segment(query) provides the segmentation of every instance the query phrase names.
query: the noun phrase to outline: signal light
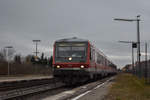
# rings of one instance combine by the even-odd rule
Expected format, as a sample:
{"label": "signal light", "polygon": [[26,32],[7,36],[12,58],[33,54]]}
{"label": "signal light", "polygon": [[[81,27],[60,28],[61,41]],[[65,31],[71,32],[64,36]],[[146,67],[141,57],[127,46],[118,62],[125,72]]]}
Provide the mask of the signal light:
{"label": "signal light", "polygon": [[137,48],[137,43],[132,43],[132,48]]}

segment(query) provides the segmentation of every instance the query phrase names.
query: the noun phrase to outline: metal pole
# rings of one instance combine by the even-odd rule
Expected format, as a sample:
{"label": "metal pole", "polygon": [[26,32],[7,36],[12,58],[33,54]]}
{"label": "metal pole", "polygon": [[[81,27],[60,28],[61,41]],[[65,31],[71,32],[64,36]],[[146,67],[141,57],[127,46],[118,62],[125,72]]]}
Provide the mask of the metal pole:
{"label": "metal pole", "polygon": [[137,23],[137,63],[136,67],[137,71],[137,76],[141,77],[141,69],[140,56],[141,56],[140,51],[140,31],[139,27],[140,15],[138,15],[136,19],[126,19],[116,18],[113,20],[124,21],[130,21],[128,22],[136,21]]}
{"label": "metal pole", "polygon": [[36,44],[36,53],[35,51],[36,54],[36,58],[37,56],[37,41]]}
{"label": "metal pole", "polygon": [[9,48],[7,48],[7,58],[8,66],[7,75],[9,76],[10,75],[9,68],[10,67],[9,64],[9,59],[8,55],[9,51],[8,52]]}
{"label": "metal pole", "polygon": [[139,18],[140,16],[138,14],[137,19],[137,59],[138,63],[137,61],[138,65],[138,67],[137,65],[138,69],[139,77],[143,76],[141,74],[141,70],[140,57],[141,56],[140,51],[140,36],[139,23],[140,19]]}
{"label": "metal pole", "polygon": [[148,74],[147,61],[147,43],[145,43],[145,80],[147,84],[147,80],[148,76],[147,74]]}
{"label": "metal pole", "polygon": [[38,53],[39,53],[37,48],[38,44],[38,42],[41,42],[41,40],[34,40],[32,41],[36,43],[36,51],[34,52],[37,58]]}
{"label": "metal pole", "polygon": [[[135,73],[134,64],[134,50],[132,45],[132,67],[133,75]],[[133,46],[133,43],[132,44]]]}
{"label": "metal pole", "polygon": [[14,48],[12,46],[8,46],[4,48],[8,49],[7,50],[7,62],[8,64],[7,73],[8,77],[10,74],[10,70],[9,57],[9,48]]}
{"label": "metal pole", "polygon": [[135,73],[134,62],[134,48],[136,48],[135,43],[138,44],[136,42],[130,41],[120,41],[118,42],[127,43],[132,43],[132,59],[131,57],[132,61],[132,66],[131,64],[132,70],[131,68],[133,75]]}

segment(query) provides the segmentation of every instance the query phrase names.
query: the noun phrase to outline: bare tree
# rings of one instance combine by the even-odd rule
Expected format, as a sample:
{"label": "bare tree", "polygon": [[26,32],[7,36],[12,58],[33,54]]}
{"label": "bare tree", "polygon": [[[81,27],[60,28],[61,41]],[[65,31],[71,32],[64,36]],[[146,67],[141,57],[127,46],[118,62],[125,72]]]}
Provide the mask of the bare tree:
{"label": "bare tree", "polygon": [[44,53],[42,53],[41,55],[41,59],[43,62],[44,58]]}
{"label": "bare tree", "polygon": [[12,47],[11,49],[8,49],[8,53],[7,56],[11,59],[12,58],[14,53],[15,53],[15,51]]}
{"label": "bare tree", "polygon": [[26,63],[31,63],[31,61],[33,57],[33,55],[28,55],[24,58],[26,59]]}
{"label": "bare tree", "polygon": [[0,51],[0,61],[4,61],[5,60],[3,55]]}
{"label": "bare tree", "polygon": [[[13,55],[15,52],[14,48],[6,49],[8,48],[3,48],[2,50],[1,48],[0,55],[0,59],[2,60],[6,60],[4,61],[9,60],[13,57]],[[9,58],[9,59],[8,60],[8,58]]]}
{"label": "bare tree", "polygon": [[52,67],[53,61],[53,56],[51,56],[49,60],[49,64],[51,68]]}
{"label": "bare tree", "polygon": [[8,60],[7,59],[7,53],[6,49],[1,49],[0,52],[0,59],[4,61]]}
{"label": "bare tree", "polygon": [[14,59],[15,63],[21,63],[21,55],[15,55]]}

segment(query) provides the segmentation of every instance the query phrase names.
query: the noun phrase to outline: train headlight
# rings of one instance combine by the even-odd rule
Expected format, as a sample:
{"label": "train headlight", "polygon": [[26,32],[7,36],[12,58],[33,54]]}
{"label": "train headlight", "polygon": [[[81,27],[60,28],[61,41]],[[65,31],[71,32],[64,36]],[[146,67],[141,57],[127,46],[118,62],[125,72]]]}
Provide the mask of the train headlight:
{"label": "train headlight", "polygon": [[84,68],[84,66],[82,65],[79,67]]}
{"label": "train headlight", "polygon": [[69,57],[69,60],[72,60],[72,57]]}
{"label": "train headlight", "polygon": [[55,67],[60,68],[60,66],[58,65]]}

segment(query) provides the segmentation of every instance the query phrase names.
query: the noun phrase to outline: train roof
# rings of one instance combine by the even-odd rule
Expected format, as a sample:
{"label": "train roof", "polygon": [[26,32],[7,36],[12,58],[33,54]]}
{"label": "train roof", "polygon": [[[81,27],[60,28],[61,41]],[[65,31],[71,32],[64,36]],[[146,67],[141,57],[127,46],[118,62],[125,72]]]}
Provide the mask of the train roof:
{"label": "train roof", "polygon": [[83,39],[75,37],[71,37],[73,38],[66,38],[57,40],[54,42],[88,42],[88,40],[87,39]]}

